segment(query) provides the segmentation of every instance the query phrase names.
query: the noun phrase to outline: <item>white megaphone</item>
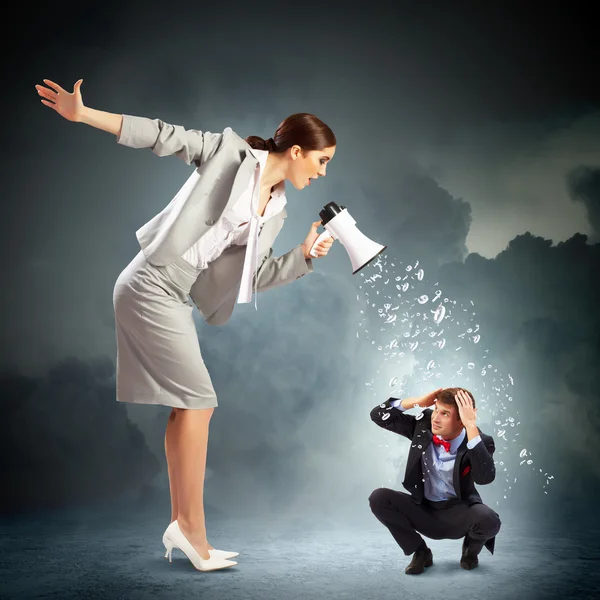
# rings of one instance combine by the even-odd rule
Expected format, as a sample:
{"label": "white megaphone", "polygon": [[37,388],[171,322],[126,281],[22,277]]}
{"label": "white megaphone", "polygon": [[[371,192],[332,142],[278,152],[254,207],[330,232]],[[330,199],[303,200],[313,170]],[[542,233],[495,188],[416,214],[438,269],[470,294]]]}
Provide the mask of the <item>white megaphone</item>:
{"label": "white megaphone", "polygon": [[354,220],[344,206],[339,206],[334,202],[329,202],[319,214],[321,218],[325,231],[320,234],[310,250],[310,255],[316,258],[315,247],[324,240],[330,237],[339,240],[345,248],[351,261],[353,272],[355,274],[372,261],[387,248],[373,241],[359,231]]}

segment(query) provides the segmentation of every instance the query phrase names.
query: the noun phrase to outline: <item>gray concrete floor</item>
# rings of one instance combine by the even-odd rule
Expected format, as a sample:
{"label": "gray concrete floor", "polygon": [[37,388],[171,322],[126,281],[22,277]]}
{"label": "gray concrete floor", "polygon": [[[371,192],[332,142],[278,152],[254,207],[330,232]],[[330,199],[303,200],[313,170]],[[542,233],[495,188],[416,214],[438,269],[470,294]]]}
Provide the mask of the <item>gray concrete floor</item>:
{"label": "gray concrete floor", "polygon": [[49,518],[8,520],[1,523],[0,598],[8,600],[51,599],[108,599],[113,600],[210,598],[229,600],[394,599],[417,600],[435,598],[442,600],[501,600],[566,599],[591,600],[600,598],[600,546],[596,530],[571,531],[568,535],[547,531],[526,535],[520,529],[503,524],[494,556],[483,550],[479,568],[467,573],[458,566],[461,541],[429,541],[434,554],[434,566],[420,576],[406,576],[403,571],[409,560],[397,548],[388,532],[377,523],[353,531],[343,527],[309,527],[306,523],[279,521],[270,523],[229,519],[210,527],[210,538],[215,547],[242,552],[238,566],[221,571],[206,573],[196,571],[182,553],[175,549],[172,565],[165,559],[161,539],[165,524],[163,519],[140,514],[130,518],[94,518],[88,520],[80,513],[72,518],[64,514]]}

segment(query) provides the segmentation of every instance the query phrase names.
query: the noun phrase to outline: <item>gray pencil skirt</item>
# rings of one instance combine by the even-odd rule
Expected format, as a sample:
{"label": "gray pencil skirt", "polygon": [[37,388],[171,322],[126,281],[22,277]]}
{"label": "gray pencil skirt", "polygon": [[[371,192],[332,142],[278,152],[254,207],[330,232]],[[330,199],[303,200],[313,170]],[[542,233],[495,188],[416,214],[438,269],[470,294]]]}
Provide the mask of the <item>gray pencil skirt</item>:
{"label": "gray pencil skirt", "polygon": [[175,263],[158,267],[148,263],[142,250],[118,276],[113,293],[117,346],[116,387],[117,401],[124,402],[162,405],[179,408],[196,409],[217,407],[217,397],[209,374],[202,357],[197,332],[192,315],[193,307],[188,302],[188,295],[197,275],[191,264],[189,270]]}

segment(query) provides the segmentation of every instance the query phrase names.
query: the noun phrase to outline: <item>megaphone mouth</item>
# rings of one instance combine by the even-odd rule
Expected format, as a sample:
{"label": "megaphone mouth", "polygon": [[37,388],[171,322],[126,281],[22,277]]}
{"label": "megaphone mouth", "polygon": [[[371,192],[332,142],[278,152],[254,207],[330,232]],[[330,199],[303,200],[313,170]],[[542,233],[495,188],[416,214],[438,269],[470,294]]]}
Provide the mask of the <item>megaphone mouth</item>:
{"label": "megaphone mouth", "polygon": [[383,248],[376,253],[373,257],[360,267],[354,271],[353,272],[352,274],[355,275],[365,267],[371,263],[376,258],[387,249],[387,246],[383,246]]}
{"label": "megaphone mouth", "polygon": [[387,249],[387,246],[382,246],[370,239],[357,228],[355,221],[344,206],[340,206],[333,202],[329,202],[320,213],[323,225],[326,231],[321,234],[314,243],[315,246],[325,236],[329,236],[340,241],[348,253],[353,269],[353,275],[359,272]]}

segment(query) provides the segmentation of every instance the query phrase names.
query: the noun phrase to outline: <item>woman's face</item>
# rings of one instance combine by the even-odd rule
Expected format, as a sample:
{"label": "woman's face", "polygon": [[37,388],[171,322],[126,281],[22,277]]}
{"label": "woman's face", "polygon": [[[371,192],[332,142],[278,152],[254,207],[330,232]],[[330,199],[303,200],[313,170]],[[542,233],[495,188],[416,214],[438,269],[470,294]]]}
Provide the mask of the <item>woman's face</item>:
{"label": "woman's face", "polygon": [[325,148],[321,150],[309,151],[303,154],[300,146],[293,146],[290,150],[290,157],[291,159],[287,178],[297,190],[302,190],[307,186],[311,185],[311,181],[316,179],[320,176],[325,176],[327,165],[334,155],[336,150],[335,146]]}

